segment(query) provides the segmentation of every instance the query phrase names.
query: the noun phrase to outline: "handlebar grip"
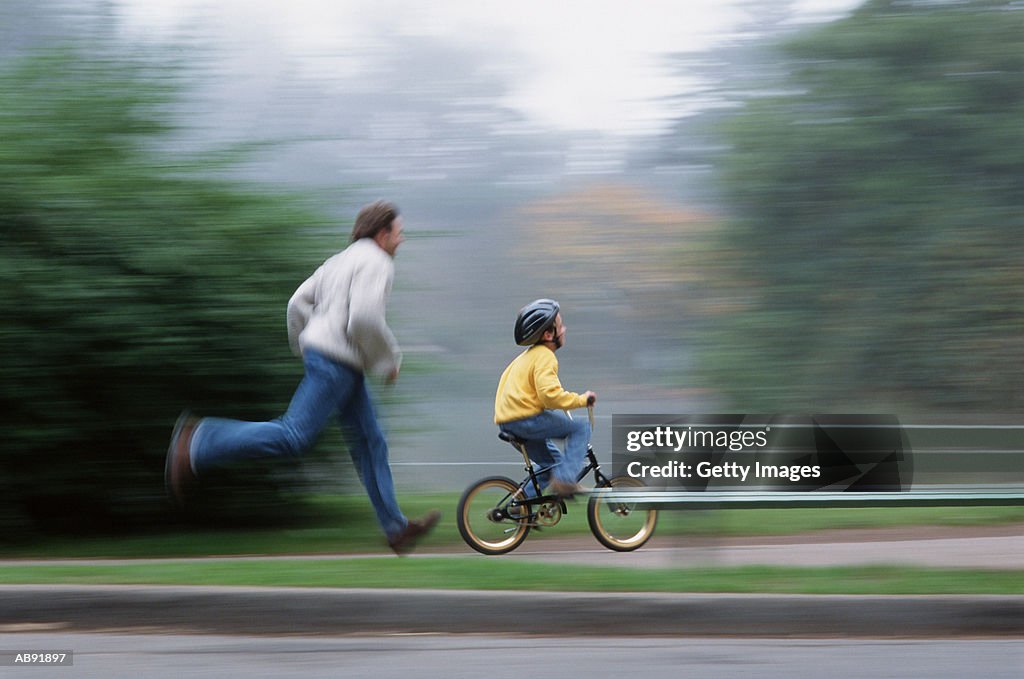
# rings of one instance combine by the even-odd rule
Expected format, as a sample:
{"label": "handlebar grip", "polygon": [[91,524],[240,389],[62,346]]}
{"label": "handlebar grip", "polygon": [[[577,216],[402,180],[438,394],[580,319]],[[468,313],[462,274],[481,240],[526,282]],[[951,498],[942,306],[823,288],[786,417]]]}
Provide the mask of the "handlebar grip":
{"label": "handlebar grip", "polygon": [[589,396],[587,399],[587,407],[591,407],[595,404],[596,400],[597,399],[593,396]]}

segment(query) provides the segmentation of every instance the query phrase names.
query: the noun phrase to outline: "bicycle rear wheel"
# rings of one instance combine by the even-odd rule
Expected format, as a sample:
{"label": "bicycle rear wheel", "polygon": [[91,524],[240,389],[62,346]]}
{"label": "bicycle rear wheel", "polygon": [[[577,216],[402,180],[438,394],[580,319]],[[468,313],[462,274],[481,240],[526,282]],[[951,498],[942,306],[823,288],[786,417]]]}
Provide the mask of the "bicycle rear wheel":
{"label": "bicycle rear wheel", "polygon": [[[602,545],[614,551],[626,552],[636,550],[645,544],[652,537],[657,521],[657,510],[647,504],[633,502],[626,498],[613,499],[604,497],[596,488],[597,492],[591,496],[587,509],[588,524],[595,537]],[[611,479],[610,488],[627,492],[631,489],[642,490],[644,486],[643,482],[635,478],[621,476]]]}
{"label": "bicycle rear wheel", "polygon": [[508,507],[519,489],[517,484],[507,477],[487,477],[466,489],[458,503],[457,523],[460,534],[466,543],[476,551],[489,555],[498,555],[510,552],[521,544],[529,532],[529,513],[525,507]]}

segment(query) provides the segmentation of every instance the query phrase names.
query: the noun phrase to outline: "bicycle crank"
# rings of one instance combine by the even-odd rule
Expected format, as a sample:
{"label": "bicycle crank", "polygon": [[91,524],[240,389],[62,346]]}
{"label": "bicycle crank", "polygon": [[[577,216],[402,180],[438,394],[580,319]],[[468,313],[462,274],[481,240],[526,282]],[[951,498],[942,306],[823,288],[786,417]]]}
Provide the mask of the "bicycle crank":
{"label": "bicycle crank", "polygon": [[548,527],[556,525],[562,517],[562,510],[559,503],[543,503],[538,509],[536,516],[536,521],[537,525]]}

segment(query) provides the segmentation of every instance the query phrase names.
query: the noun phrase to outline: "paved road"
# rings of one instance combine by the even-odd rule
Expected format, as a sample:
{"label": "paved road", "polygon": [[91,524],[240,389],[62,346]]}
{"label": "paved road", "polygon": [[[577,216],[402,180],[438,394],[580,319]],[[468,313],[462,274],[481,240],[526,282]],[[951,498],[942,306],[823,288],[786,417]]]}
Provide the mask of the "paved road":
{"label": "paved road", "polygon": [[853,636],[878,638],[1005,637],[1022,638],[1024,627],[1024,596],[974,595],[895,596],[548,592],[300,588],[64,585],[0,585],[0,632],[32,630],[37,624],[64,631],[125,631],[153,630],[171,632],[255,634],[458,633],[573,635],[807,636],[814,637]]}
{"label": "paved road", "polygon": [[810,541],[803,537],[768,541],[744,540],[705,541],[702,545],[690,546],[686,540],[670,538],[656,539],[642,549],[632,553],[615,553],[601,547],[594,541],[575,541],[567,548],[560,548],[557,540],[531,544],[529,538],[520,549],[504,557],[554,563],[571,563],[639,568],[672,568],[706,566],[768,565],[814,567],[891,564],[934,567],[989,569],[1024,569],[1024,534],[1006,536],[916,539],[907,534],[903,539],[862,541],[836,540],[826,537],[818,541]]}
{"label": "paved road", "polygon": [[569,639],[434,635],[422,636],[372,636],[323,638],[251,637],[35,633],[31,634],[0,634],[0,649],[68,649],[74,652],[74,666],[58,668],[0,668],[3,677],[31,677],[131,679],[176,679],[201,676],[227,679],[372,677],[383,679],[478,677],[518,679],[538,673],[555,677],[608,677],[641,676],[647,679],[762,677],[857,679],[865,677],[953,679],[974,676],[988,679],[1019,678],[1024,672],[1024,643],[1019,640],[904,640],[899,641],[759,639],[753,640],[613,637]]}

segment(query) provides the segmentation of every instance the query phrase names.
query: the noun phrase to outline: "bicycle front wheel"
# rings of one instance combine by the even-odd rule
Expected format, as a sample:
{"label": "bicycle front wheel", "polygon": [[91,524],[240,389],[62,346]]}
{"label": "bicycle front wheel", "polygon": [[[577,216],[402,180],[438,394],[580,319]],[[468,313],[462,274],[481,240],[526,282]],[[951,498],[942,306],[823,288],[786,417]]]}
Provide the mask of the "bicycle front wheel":
{"label": "bicycle front wheel", "polygon": [[469,487],[463,494],[458,504],[457,523],[460,534],[466,543],[476,551],[489,555],[498,555],[510,552],[521,544],[529,532],[529,513],[525,507],[509,506],[520,491],[518,485],[509,478],[497,476],[484,479]]}
{"label": "bicycle front wheel", "polygon": [[[608,549],[623,552],[636,550],[645,544],[652,536],[657,522],[657,510],[649,505],[632,501],[628,497],[608,498],[597,492],[590,497],[587,509],[588,522],[591,530],[597,540]],[[610,488],[628,493],[631,489],[642,490],[644,486],[643,482],[635,478],[621,476],[611,479]]]}

